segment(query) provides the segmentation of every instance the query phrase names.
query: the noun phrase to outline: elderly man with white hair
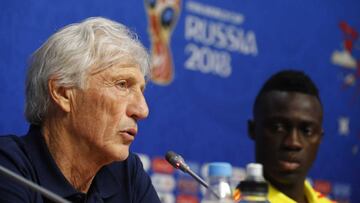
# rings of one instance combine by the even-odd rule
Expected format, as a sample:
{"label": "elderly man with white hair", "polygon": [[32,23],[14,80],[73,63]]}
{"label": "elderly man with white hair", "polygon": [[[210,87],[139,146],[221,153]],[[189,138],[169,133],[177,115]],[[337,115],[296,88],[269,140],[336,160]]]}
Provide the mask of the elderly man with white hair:
{"label": "elderly man with white hair", "polygon": [[[129,147],[134,140],[138,131],[138,121],[147,117],[149,112],[144,93],[146,78],[149,74],[149,55],[134,33],[130,32],[124,25],[101,17],[88,18],[82,22],[67,26],[54,34],[32,55],[26,81],[26,106],[25,113],[30,126],[29,132],[21,137],[10,135],[0,137],[0,164],[13,171],[73,202],[99,202],[156,203],[160,202],[149,177],[143,169],[140,159],[134,154],[129,152]],[[47,198],[36,192],[4,177],[0,176],[0,202],[50,202]]]}

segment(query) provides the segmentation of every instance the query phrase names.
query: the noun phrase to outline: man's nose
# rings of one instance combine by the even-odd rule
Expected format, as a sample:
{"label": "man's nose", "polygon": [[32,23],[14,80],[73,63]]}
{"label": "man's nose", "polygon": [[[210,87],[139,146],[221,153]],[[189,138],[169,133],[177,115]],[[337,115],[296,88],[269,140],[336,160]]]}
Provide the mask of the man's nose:
{"label": "man's nose", "polygon": [[128,115],[136,120],[139,120],[144,119],[148,116],[149,112],[149,109],[145,98],[142,92],[138,92],[133,98],[128,107]]}
{"label": "man's nose", "polygon": [[303,146],[302,143],[299,131],[295,128],[293,128],[284,138],[283,142],[283,146],[287,149],[292,150],[301,150]]}

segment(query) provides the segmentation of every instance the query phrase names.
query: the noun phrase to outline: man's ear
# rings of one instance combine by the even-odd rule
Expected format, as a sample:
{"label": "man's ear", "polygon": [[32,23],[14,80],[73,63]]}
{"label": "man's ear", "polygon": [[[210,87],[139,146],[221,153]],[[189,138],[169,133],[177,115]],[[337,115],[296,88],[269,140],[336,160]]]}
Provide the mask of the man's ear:
{"label": "man's ear", "polygon": [[51,99],[55,102],[54,103],[58,105],[62,110],[66,112],[70,112],[71,108],[71,99],[72,89],[70,88],[65,87],[61,86],[58,86],[55,79],[52,79],[48,80],[48,87]]}
{"label": "man's ear", "polygon": [[323,128],[321,128],[321,134],[319,135],[321,135],[320,139],[322,139],[320,141],[322,141],[323,135],[324,137],[324,133],[325,133]]}
{"label": "man's ear", "polygon": [[248,136],[253,140],[255,140],[255,123],[254,121],[249,119],[248,122]]}

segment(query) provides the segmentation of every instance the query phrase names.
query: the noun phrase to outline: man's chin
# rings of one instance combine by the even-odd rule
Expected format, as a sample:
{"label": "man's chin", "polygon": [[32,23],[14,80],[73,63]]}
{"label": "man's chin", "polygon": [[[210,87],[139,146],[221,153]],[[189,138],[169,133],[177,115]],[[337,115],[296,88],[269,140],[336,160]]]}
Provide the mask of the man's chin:
{"label": "man's chin", "polygon": [[122,150],[116,154],[116,160],[114,161],[123,161],[127,159],[129,155],[129,150]]}
{"label": "man's chin", "polygon": [[122,154],[119,161],[123,161],[127,159],[129,155],[129,151],[128,151],[124,154]]}
{"label": "man's chin", "polygon": [[300,180],[301,182],[301,176],[299,174],[295,173],[291,173],[287,172],[288,173],[284,173],[279,176],[273,179],[277,182],[283,185],[293,185],[299,182]]}
{"label": "man's chin", "polygon": [[292,170],[288,171],[278,171],[274,172],[271,174],[265,174],[265,178],[272,184],[274,185],[278,184],[285,185],[291,185],[297,183],[302,179],[303,175],[298,171],[294,170],[295,171]]}
{"label": "man's chin", "polygon": [[107,151],[107,153],[110,160],[111,158],[111,162],[116,161],[123,161],[127,159],[129,155],[129,149],[130,148],[126,147],[121,146],[123,147],[118,148],[120,147],[115,147],[111,150]]}

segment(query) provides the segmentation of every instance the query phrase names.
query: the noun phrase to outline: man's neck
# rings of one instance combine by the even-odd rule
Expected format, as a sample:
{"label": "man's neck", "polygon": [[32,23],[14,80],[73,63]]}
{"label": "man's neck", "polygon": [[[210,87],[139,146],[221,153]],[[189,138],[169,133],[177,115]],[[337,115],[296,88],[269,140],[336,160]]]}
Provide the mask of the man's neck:
{"label": "man's neck", "polygon": [[57,165],[65,177],[76,190],[86,193],[89,189],[94,178],[96,174],[105,163],[101,163],[95,160],[95,157],[93,153],[91,153],[92,150],[88,147],[80,140],[76,138],[76,135],[72,135],[58,122],[51,122],[45,122],[42,130],[43,135],[48,148]]}
{"label": "man's neck", "polygon": [[271,183],[275,188],[283,193],[287,196],[292,199],[298,203],[308,203],[308,201],[305,194],[305,187],[304,180],[302,181],[297,182],[299,183],[291,184],[287,184],[287,185],[275,183]]}

